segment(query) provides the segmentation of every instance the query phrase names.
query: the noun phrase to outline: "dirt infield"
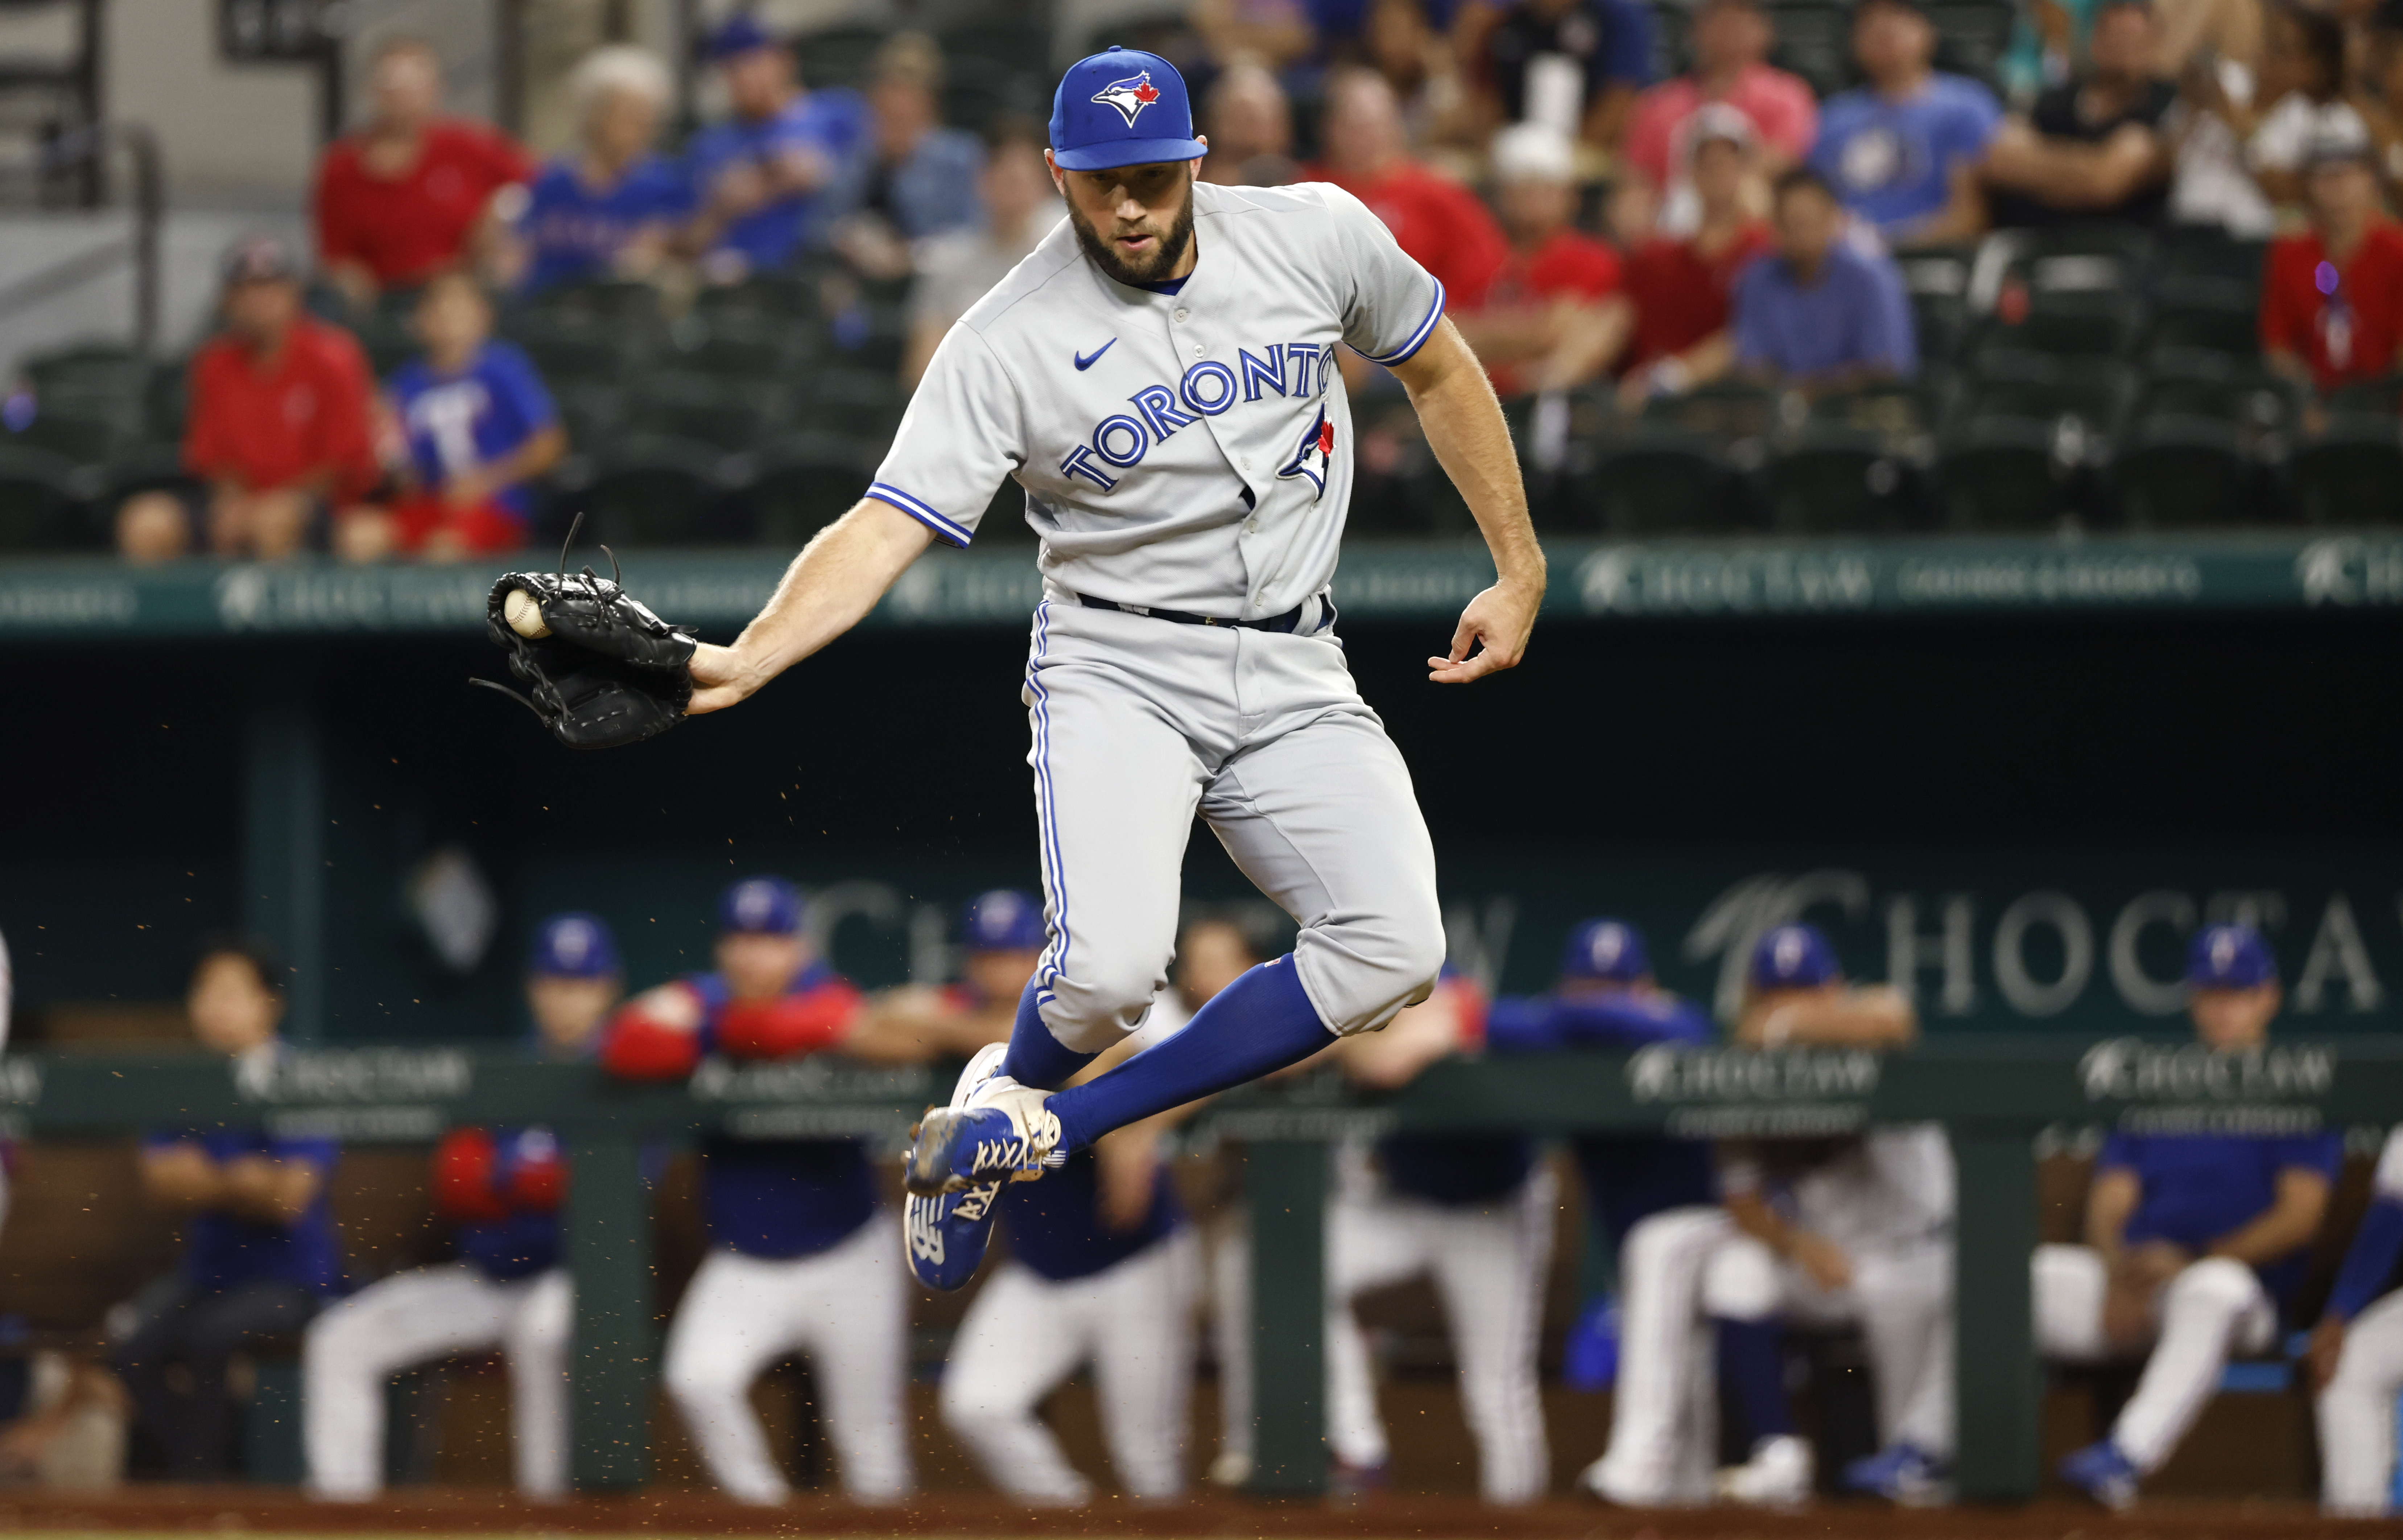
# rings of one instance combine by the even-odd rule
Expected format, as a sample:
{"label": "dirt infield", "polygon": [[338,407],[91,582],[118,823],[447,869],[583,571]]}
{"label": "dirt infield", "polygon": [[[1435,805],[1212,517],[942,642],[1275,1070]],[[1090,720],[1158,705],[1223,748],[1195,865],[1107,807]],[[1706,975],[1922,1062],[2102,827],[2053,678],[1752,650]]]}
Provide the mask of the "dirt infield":
{"label": "dirt infield", "polygon": [[1868,1505],[1825,1505],[1796,1515],[1696,1510],[1634,1514],[1587,1505],[1553,1503],[1524,1510],[1493,1510],[1461,1499],[1389,1499],[1346,1508],[1211,1497],[1158,1507],[1106,1501],[1073,1514],[1009,1507],[987,1498],[941,1498],[892,1509],[869,1509],[835,1500],[802,1498],[777,1509],[746,1508],[709,1496],[662,1493],[533,1505],[482,1492],[415,1491],[367,1505],[329,1505],[267,1489],[158,1487],[92,1497],[33,1495],[0,1497],[0,1530],[12,1535],[244,1533],[339,1536],[342,1540],[435,1534],[777,1535],[811,1537],[993,1536],[1276,1537],[1280,1540],[1745,1540],[1832,1535],[1874,1540],[2279,1540],[2396,1533],[2397,1527],[2327,1520],[2302,1505],[2162,1502],[2123,1518],[2061,1502],[2018,1507],[1899,1510]]}

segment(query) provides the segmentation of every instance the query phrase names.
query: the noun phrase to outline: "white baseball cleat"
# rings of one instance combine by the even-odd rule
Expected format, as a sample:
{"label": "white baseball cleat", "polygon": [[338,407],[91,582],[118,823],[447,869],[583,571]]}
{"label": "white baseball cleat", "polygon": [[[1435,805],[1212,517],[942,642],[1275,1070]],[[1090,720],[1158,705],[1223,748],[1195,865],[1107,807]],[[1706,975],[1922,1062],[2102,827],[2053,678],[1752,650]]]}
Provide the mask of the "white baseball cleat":
{"label": "white baseball cleat", "polygon": [[1813,1494],[1815,1462],[1812,1446],[1800,1437],[1788,1435],[1759,1439],[1746,1464],[1722,1469],[1716,1475],[1715,1489],[1721,1500],[1746,1505],[1777,1508],[1799,1507],[1808,1503]]}
{"label": "white baseball cleat", "polygon": [[1666,1480],[1649,1481],[1634,1479],[1612,1467],[1606,1456],[1594,1462],[1579,1474],[1577,1483],[1578,1489],[1594,1499],[1617,1506],[1641,1509],[1674,1506]]}
{"label": "white baseball cleat", "polygon": [[[1005,1179],[1033,1179],[1059,1160],[1050,1158],[1062,1136],[1058,1119],[1044,1107],[1051,1092],[1021,1085],[1010,1077],[988,1071],[960,1108],[930,1109],[921,1122],[905,1166],[905,1186],[910,1194],[925,1198],[957,1192]],[[970,1075],[983,1067],[987,1048],[970,1064]]]}

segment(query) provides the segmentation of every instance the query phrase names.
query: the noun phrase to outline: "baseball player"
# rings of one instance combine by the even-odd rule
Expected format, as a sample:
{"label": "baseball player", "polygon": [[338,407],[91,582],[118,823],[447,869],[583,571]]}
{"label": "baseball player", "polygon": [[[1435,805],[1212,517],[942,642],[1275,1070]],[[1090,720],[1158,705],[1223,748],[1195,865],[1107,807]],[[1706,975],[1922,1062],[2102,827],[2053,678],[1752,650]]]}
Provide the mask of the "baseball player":
{"label": "baseball player", "polygon": [[[907,1354],[907,1294],[901,1268],[877,1229],[878,1188],[865,1145],[856,1138],[746,1142],[715,1136],[701,1145],[703,1212],[712,1244],[676,1311],[664,1348],[663,1380],[712,1476],[729,1494],[748,1505],[777,1505],[790,1494],[747,1394],[762,1371],[798,1347],[811,1354],[845,1491],[860,1502],[897,1502],[913,1487],[904,1398]],[[760,876],[733,883],[720,900],[715,971],[688,976],[635,997],[608,1026],[600,1055],[604,1068],[625,1078],[657,1080],[688,1076],[705,1055],[774,1061],[828,1049],[895,1061],[917,1055],[918,1044],[882,1036],[858,991],[817,957],[804,931],[802,896],[785,880]]]}
{"label": "baseball player", "polygon": [[2375,1171],[2373,1196],[2308,1345],[2307,1360],[2316,1390],[2325,1509],[2339,1517],[2384,1517],[2390,1515],[2396,1477],[2397,1399],[2403,1393],[2403,1292],[2396,1264],[2403,1259],[2403,1129],[2389,1133]]}
{"label": "baseball player", "polygon": [[[438,1214],[452,1223],[459,1261],[394,1274],[369,1285],[316,1317],[304,1339],[304,1436],[314,1495],[363,1501],[382,1490],[385,1381],[405,1367],[458,1353],[500,1349],[510,1367],[517,1486],[526,1498],[555,1501],[568,1492],[568,1353],[573,1318],[573,1287],[561,1260],[558,1215],[566,1176],[556,1139],[548,1128],[455,1129],[437,1146],[430,1187]],[[524,990],[539,1057],[571,1060],[588,1055],[621,991],[622,970],[613,936],[604,921],[586,912],[548,918],[535,932]]]}
{"label": "baseball player", "polygon": [[[1609,1450],[1580,1478],[1586,1489],[1614,1504],[1647,1507],[1674,1501],[1692,1424],[1685,1413],[1699,1386],[1691,1343],[1703,1318],[1765,1325],[1781,1318],[1856,1322],[1864,1332],[1875,1381],[1882,1451],[1846,1469],[1845,1485],[1907,1502],[1940,1499],[1953,1446],[1952,1260],[1953,1170],[1949,1146],[1938,1126],[1879,1127],[1847,1139],[1728,1141],[1720,1151],[1721,1206],[1666,1210],[1637,1223],[1621,1251],[1622,1351]],[[1785,925],[1764,934],[1750,959],[1746,996],[1733,1034],[1739,1046],[1902,1047],[1916,1037],[1915,1013],[1893,989],[1846,987],[1826,936],[1809,925]],[[1732,1501],[1785,1506],[1808,1499],[1815,1463],[1783,1406],[1782,1385],[1769,1385],[1735,1388],[1756,1441],[1748,1463],[1719,1474],[1718,1494]]]}
{"label": "baseball player", "polygon": [[[1443,314],[1444,291],[1356,199],[1324,184],[1267,190],[1201,184],[1186,82],[1165,59],[1117,48],[1071,65],[1055,94],[1049,160],[1069,216],[945,336],[866,498],[801,553],[769,605],[730,647],[701,646],[691,659],[696,713],[730,706],[850,628],[934,539],[965,546],[1005,477],[1024,488],[1045,582],[1025,676],[1049,940],[1000,1064],[958,1107],[929,1111],[907,1168],[912,1192],[946,1195],[947,1250],[981,1248],[993,1224],[994,1183],[1090,1145],[1103,1132],[1310,1057],[1334,1037],[1378,1028],[1431,992],[1446,949],[1429,842],[1405,765],[1347,671],[1328,593],[1352,484],[1351,421],[1333,357],[1339,341],[1392,370],[1413,399],[1430,442],[1483,530],[1499,577],[1468,604],[1432,680],[1465,684],[1521,659],[1545,582],[1508,432],[1479,365]],[[1197,810],[1251,880],[1300,923],[1296,949],[1239,978],[1168,1043],[1069,1090],[1069,1077],[1141,1022],[1162,982],[1175,936],[1182,853]]]}
{"label": "baseball player", "polygon": [[[2098,1157],[2087,1200],[2084,1245],[2040,1245],[2032,1258],[2034,1327],[2039,1353],[2064,1362],[2098,1362],[2149,1353],[2136,1389],[2105,1438],[2064,1457],[2061,1477],[2114,1509],[2132,1505],[2142,1478],[2165,1462],[2215,1390],[2229,1355],[2265,1352],[2277,1339],[2281,1311],[2300,1280],[2342,1158],[2340,1134],[2329,1131],[2297,1136],[2113,1134]],[[2274,960],[2264,939],[2248,925],[2213,925],[2196,932],[2186,966],[2190,1016],[2203,1046],[2237,1053],[2261,1046],[2283,1000]]]}

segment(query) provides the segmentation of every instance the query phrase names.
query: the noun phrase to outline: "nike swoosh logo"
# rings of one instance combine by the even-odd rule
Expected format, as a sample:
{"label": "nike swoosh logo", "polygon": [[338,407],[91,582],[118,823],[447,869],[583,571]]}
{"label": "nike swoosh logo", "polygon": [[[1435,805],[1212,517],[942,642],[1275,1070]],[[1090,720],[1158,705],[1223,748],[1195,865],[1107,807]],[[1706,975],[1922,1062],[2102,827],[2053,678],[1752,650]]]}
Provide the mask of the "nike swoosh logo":
{"label": "nike swoosh logo", "polygon": [[1073,355],[1074,366],[1080,372],[1086,370],[1115,344],[1117,338],[1113,337],[1100,348],[1089,354],[1080,354]]}

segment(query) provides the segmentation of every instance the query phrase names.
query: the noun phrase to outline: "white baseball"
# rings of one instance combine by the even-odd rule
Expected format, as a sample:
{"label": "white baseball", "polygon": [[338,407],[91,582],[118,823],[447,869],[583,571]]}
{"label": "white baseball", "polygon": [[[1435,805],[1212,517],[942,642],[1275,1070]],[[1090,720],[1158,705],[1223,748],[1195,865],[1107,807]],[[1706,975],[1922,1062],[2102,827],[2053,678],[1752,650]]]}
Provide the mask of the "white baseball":
{"label": "white baseball", "polygon": [[522,589],[512,589],[504,600],[504,617],[512,630],[527,639],[541,639],[551,635],[550,628],[544,621],[537,603],[532,593]]}

